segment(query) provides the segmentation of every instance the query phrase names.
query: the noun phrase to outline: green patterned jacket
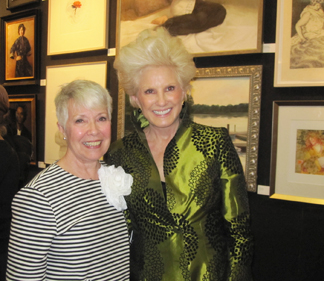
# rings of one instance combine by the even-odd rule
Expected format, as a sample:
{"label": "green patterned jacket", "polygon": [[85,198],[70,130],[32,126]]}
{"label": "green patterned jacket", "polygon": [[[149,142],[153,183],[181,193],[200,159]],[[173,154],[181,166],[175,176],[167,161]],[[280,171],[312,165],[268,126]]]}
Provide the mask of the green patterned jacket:
{"label": "green patterned jacket", "polygon": [[179,280],[197,281],[204,280],[237,280],[241,281],[252,280],[251,274],[252,242],[249,224],[249,209],[244,175],[240,161],[226,129],[209,127],[192,122],[187,116],[183,118],[175,136],[167,146],[164,156],[164,168],[166,188],[166,194],[163,190],[158,170],[153,159],[144,134],[141,128],[146,119],[142,116],[134,116],[136,131],[113,143],[108,151],[106,162],[110,165],[122,166],[126,172],[132,174],[134,181],[131,194],[126,199],[128,208],[126,214],[132,239],[131,250],[131,272],[132,280],[164,280],[168,281]]}

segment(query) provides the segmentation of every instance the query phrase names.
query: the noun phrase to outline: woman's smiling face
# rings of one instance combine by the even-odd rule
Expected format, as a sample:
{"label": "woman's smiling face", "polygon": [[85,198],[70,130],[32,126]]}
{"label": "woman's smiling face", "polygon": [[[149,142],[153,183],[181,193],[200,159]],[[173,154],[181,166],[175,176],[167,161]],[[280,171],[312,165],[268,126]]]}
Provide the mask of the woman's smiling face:
{"label": "woman's smiling face", "polygon": [[107,151],[109,147],[111,139],[111,122],[108,117],[108,113],[106,108],[89,109],[82,106],[76,106],[71,99],[68,105],[68,118],[64,129],[59,125],[60,130],[66,138],[67,144],[67,156],[69,156],[71,160],[75,160],[84,163],[98,161]]}
{"label": "woman's smiling face", "polygon": [[141,109],[143,114],[150,124],[156,128],[178,129],[180,117],[179,117],[182,107],[182,103],[185,97],[185,91],[183,91],[174,71],[172,68],[164,66],[151,66],[145,68],[140,75],[139,84],[139,89],[137,95],[131,97]]}

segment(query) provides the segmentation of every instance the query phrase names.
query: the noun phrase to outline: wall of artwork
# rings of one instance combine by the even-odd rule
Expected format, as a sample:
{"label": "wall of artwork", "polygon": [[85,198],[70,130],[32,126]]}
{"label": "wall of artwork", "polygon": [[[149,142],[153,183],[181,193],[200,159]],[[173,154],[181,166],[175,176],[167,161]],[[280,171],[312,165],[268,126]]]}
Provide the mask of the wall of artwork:
{"label": "wall of artwork", "polygon": [[[31,126],[37,130],[34,143],[36,148],[35,157],[35,165],[31,167],[30,177],[40,170],[36,163],[46,161],[46,128],[48,120],[46,98],[48,98],[48,86],[56,88],[57,84],[47,81],[48,73],[53,76],[57,67],[65,67],[71,65],[93,65],[104,63],[107,75],[104,82],[112,95],[114,109],[113,116],[112,139],[115,140],[119,136],[122,117],[118,109],[121,100],[116,75],[113,68],[114,53],[110,53],[119,43],[120,30],[117,21],[117,0],[99,1],[101,5],[106,5],[108,11],[106,21],[107,27],[104,41],[96,43],[98,48],[94,47],[90,50],[80,50],[76,52],[56,51],[60,46],[54,45],[52,51],[48,52],[48,30],[58,33],[64,40],[64,35],[57,26],[48,27],[49,22],[53,22],[53,18],[49,20],[49,1],[25,0],[14,1],[20,5],[7,8],[9,0],[0,0],[0,14],[2,25],[0,31],[1,44],[0,77],[0,83],[5,86],[14,103],[24,95],[35,99],[35,120],[31,120]],[[255,238],[255,250],[253,268],[254,280],[259,281],[288,280],[321,280],[324,275],[324,241],[324,207],[321,200],[315,204],[291,200],[273,199],[255,192],[249,192],[253,234]],[[324,101],[324,87],[320,85],[315,86],[303,85],[296,86],[290,85],[282,87],[274,86],[275,64],[275,54],[270,47],[270,51],[266,50],[248,53],[236,52],[232,53],[200,55],[194,58],[197,68],[223,68],[234,69],[238,66],[261,66],[262,70],[259,120],[258,133],[258,145],[256,186],[270,186],[274,170],[273,164],[273,105],[274,101],[281,106],[287,101],[295,102],[308,100],[313,101]],[[5,65],[6,45],[5,36],[6,28],[4,23],[14,21],[14,29],[19,26],[18,22],[21,17],[27,17],[36,14],[38,23],[35,27],[35,49],[33,66],[35,70],[31,77],[26,74],[22,78],[14,79],[10,76],[6,80],[6,69]],[[277,8],[281,6],[274,0],[263,0],[262,35],[262,46],[276,43]],[[78,7],[74,7],[70,12],[73,20],[78,21],[82,16]],[[318,196],[324,200],[324,190],[320,189],[313,197]],[[324,125],[314,126],[315,130],[324,131]],[[287,1],[294,4],[303,1]],[[65,79],[58,77],[58,83]],[[307,130],[298,132],[305,135]],[[75,49],[79,46],[66,46]],[[241,1],[234,1],[238,6]],[[238,10],[232,9],[234,15]],[[314,117],[311,121],[317,124]],[[228,1],[220,1],[224,4]],[[295,145],[299,145],[297,139]],[[318,67],[319,71],[324,68]]]}

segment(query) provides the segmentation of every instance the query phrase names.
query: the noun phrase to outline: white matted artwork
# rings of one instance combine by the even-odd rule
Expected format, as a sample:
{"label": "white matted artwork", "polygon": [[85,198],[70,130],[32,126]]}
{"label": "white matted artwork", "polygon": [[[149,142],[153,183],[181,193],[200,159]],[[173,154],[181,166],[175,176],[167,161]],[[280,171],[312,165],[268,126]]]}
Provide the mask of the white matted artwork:
{"label": "white matted artwork", "polygon": [[66,143],[62,136],[59,132],[57,126],[57,121],[54,100],[62,85],[77,79],[83,79],[95,81],[103,87],[106,88],[107,72],[107,62],[96,62],[92,63],[77,64],[53,66],[48,66],[46,70],[46,91],[45,134],[45,163],[50,164],[61,158],[65,154],[66,148]]}
{"label": "white matted artwork", "polygon": [[274,101],[273,108],[273,131],[271,168],[270,189],[270,198],[287,200],[318,204],[324,204],[324,105],[324,101]]}
{"label": "white matted artwork", "polygon": [[322,0],[317,1],[305,0],[277,0],[277,14],[276,37],[275,65],[274,80],[274,87],[281,87],[319,86],[324,86],[324,59],[323,55],[324,49],[324,5]]}
{"label": "white matted artwork", "polygon": [[48,44],[47,55],[54,55],[103,49],[107,49],[108,27],[107,10],[108,4],[108,0],[82,0],[78,1],[68,0],[49,0],[48,7]]}

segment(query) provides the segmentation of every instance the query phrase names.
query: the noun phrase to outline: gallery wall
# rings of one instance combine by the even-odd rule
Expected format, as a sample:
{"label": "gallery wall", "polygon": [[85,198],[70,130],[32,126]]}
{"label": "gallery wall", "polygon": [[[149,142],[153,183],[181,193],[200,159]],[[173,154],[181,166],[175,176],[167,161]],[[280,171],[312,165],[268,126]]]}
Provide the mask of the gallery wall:
{"label": "gallery wall", "polygon": [[[255,252],[253,266],[254,279],[258,281],[277,280],[321,280],[324,275],[324,207],[320,205],[281,200],[271,199],[267,196],[249,192],[252,226],[253,233],[255,238]],[[275,54],[266,50],[261,53],[223,56],[201,57],[195,58],[196,67],[215,67],[257,65],[263,65],[259,143],[257,185],[269,186],[270,180],[272,133],[272,111],[273,101],[280,100],[324,100],[324,87],[273,87]],[[106,50],[51,56],[47,56],[47,35],[48,1],[42,1],[23,7],[10,10],[5,9],[7,0],[0,0],[0,17],[4,17],[30,9],[39,9],[40,21],[40,46],[38,55],[40,64],[40,80],[46,80],[46,67],[50,66],[86,62],[107,61],[108,69],[107,87],[112,95],[114,104],[112,135],[113,140],[117,138],[117,123],[118,87],[117,79],[113,67],[114,56],[108,56]],[[36,94],[37,156],[39,162],[44,161],[45,126],[45,101],[46,87],[38,85],[28,85],[26,86],[11,86],[5,87],[10,95],[29,94]],[[277,5],[275,0],[264,0],[263,25],[263,44],[274,44],[276,35],[276,19]],[[115,48],[116,42],[116,18],[117,0],[109,0],[109,25],[108,48]],[[4,76],[3,64],[1,62],[0,77]],[[32,173],[41,170],[35,166]],[[3,26],[0,31],[1,39],[3,36]],[[1,56],[0,63],[3,58],[3,47]]]}

